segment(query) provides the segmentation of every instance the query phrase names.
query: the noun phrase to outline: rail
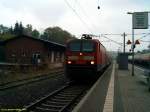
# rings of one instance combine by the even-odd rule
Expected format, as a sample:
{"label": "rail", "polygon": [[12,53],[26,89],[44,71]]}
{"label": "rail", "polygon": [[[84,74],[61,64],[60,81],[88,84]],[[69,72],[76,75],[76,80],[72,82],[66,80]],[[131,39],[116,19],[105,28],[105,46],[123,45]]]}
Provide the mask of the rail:
{"label": "rail", "polygon": [[34,112],[51,111],[54,112],[67,112],[70,106],[74,103],[75,103],[75,102],[89,87],[86,85],[87,86],[83,85],[76,85],[70,83],[65,86],[64,86],[57,90],[51,93],[47,96],[46,96],[41,99],[30,105],[25,107],[25,110],[31,112],[29,111]]}

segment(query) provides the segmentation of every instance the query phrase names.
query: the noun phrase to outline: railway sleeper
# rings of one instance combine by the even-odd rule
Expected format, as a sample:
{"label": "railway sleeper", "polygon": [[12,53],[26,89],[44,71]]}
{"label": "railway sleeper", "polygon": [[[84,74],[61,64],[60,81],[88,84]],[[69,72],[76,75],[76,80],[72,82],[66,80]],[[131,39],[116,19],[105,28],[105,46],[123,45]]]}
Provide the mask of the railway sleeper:
{"label": "railway sleeper", "polygon": [[51,105],[57,105],[55,106],[59,105],[58,106],[62,105],[62,106],[66,105],[66,102],[56,102],[52,101],[48,101],[44,104]]}
{"label": "railway sleeper", "polygon": [[58,96],[65,97],[75,97],[77,95],[69,94],[58,94]]}
{"label": "railway sleeper", "polygon": [[61,92],[61,94],[71,95],[75,95],[81,92],[81,90],[76,91],[78,90],[74,91],[69,91]]}
{"label": "railway sleeper", "polygon": [[66,103],[72,101],[72,99],[67,99],[63,100],[54,98],[51,98],[51,100],[56,102],[60,102],[63,103],[61,102],[65,103],[66,101]]}
{"label": "railway sleeper", "polygon": [[70,95],[77,95],[75,93],[71,92],[62,92],[59,94]]}
{"label": "railway sleeper", "polygon": [[50,109],[46,108],[36,107],[35,111],[33,112],[59,112],[59,110],[54,109]]}
{"label": "railway sleeper", "polygon": [[42,105],[41,103],[40,107],[44,108],[53,109],[59,110],[65,106],[60,105],[62,106],[58,105],[60,106],[56,105],[51,105],[43,103]]}
{"label": "railway sleeper", "polygon": [[63,100],[72,99],[75,97],[71,97],[67,96],[69,97],[63,96],[54,96],[54,98]]}

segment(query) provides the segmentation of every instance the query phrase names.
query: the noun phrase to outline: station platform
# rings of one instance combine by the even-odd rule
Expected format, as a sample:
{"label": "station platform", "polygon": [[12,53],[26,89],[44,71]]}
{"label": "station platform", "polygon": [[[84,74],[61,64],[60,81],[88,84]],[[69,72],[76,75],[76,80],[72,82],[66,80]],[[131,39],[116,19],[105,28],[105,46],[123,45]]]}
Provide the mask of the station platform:
{"label": "station platform", "polygon": [[134,68],[135,73],[133,77],[131,74],[131,66],[129,63],[129,69],[127,70],[120,70],[119,71],[118,66],[116,63],[115,70],[115,81],[114,86],[115,84],[114,91],[114,112],[150,112],[150,92],[148,91],[148,87],[145,76],[144,75],[143,69],[140,68],[135,66],[135,70]]}
{"label": "station platform", "polygon": [[[113,66],[108,69],[111,72],[104,74],[103,78],[100,78],[87,94],[74,109],[73,112],[150,112],[150,93],[148,90],[148,88],[145,77],[144,76],[142,71],[137,67],[135,67],[135,74],[133,77],[131,74],[131,66],[129,63],[129,69],[127,70],[119,70],[118,68],[118,64],[117,64],[114,62]],[[105,81],[109,80],[107,84],[105,85],[101,83],[105,80]],[[104,89],[108,88],[107,89],[107,90]],[[102,92],[105,91],[107,92]]]}

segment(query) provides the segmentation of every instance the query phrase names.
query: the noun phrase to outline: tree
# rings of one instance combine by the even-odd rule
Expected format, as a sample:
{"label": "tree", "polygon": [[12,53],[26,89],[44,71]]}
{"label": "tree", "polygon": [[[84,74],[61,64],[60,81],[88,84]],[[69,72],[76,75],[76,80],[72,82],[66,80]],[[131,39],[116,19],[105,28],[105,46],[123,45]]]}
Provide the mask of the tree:
{"label": "tree", "polygon": [[148,50],[150,53],[150,43],[148,46]]}
{"label": "tree", "polygon": [[22,24],[22,22],[20,22],[20,25],[17,21],[15,24],[14,31],[14,33],[15,35],[19,35],[23,34],[24,30],[24,28]]}
{"label": "tree", "polygon": [[9,30],[9,28],[5,26],[4,27],[1,23],[0,28],[0,34],[4,34],[8,32]]}
{"label": "tree", "polygon": [[1,24],[0,27],[0,40],[3,40],[1,41],[6,40],[12,38],[14,35],[10,32],[10,28],[5,26]]}
{"label": "tree", "polygon": [[65,43],[68,39],[75,38],[74,36],[73,36],[68,32],[64,30],[57,26],[55,27],[49,27],[45,29],[43,35],[42,33],[41,38],[56,42],[58,43],[65,44]]}
{"label": "tree", "polygon": [[43,31],[45,32],[39,37],[45,40],[48,40],[48,36],[49,37],[47,32]]}
{"label": "tree", "polygon": [[24,28],[22,24],[22,22],[20,22],[19,27],[19,34],[23,34],[24,30]]}
{"label": "tree", "polygon": [[32,32],[32,36],[38,38],[39,38],[39,36],[40,34],[38,30],[34,29]]}
{"label": "tree", "polygon": [[12,25],[9,29],[9,33],[11,34],[15,34],[14,33]]}
{"label": "tree", "polygon": [[31,36],[32,34],[32,25],[31,24],[27,24],[25,28],[24,33]]}
{"label": "tree", "polygon": [[19,24],[20,23],[16,22],[14,28],[14,34],[18,35],[19,33]]}

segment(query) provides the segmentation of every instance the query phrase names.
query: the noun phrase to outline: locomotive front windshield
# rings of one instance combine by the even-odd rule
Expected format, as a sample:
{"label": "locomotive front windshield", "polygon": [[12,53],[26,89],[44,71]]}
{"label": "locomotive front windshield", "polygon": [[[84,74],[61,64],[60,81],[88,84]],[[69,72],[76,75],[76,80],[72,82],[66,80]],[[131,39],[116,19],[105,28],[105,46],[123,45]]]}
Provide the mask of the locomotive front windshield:
{"label": "locomotive front windshield", "polygon": [[93,52],[94,50],[94,43],[92,41],[84,40],[79,40],[77,41],[71,42],[69,45],[69,46],[70,51],[81,52],[79,51],[84,52]]}

